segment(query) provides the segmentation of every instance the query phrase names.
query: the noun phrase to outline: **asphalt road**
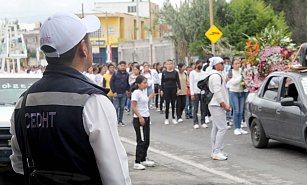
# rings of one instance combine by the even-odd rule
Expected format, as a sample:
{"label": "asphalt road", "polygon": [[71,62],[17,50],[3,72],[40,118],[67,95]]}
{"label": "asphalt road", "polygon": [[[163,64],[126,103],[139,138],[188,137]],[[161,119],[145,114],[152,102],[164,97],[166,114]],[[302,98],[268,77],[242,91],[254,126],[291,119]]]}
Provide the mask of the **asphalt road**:
{"label": "asphalt road", "polygon": [[187,185],[212,184],[265,184],[290,185],[307,184],[307,154],[305,149],[284,144],[270,140],[269,147],[265,149],[257,149],[252,146],[250,134],[246,135],[234,136],[232,128],[228,130],[225,141],[225,146],[224,150],[230,155],[228,161],[213,161],[210,157],[210,152],[211,148],[210,141],[211,123],[207,129],[194,129],[191,118],[177,125],[170,123],[170,125],[164,125],[164,116],[151,109],[152,126],[151,124],[151,140],[150,149],[148,157],[156,162],[157,166],[153,168],[148,168],[143,171],[138,171],[133,169],[133,164],[135,152],[135,133],[131,123],[130,124],[132,115],[125,114],[126,126],[118,128],[129,157],[129,163],[131,177],[134,184],[142,185],[161,184]]}
{"label": "asphalt road", "polygon": [[[229,155],[228,161],[213,161],[210,157],[210,140],[211,124],[209,124],[209,128],[205,129],[202,128],[198,129],[193,128],[192,120],[185,120],[177,125],[172,124],[164,125],[164,116],[151,109],[151,118],[152,122],[151,129],[151,142],[148,155],[148,158],[156,162],[156,166],[142,171],[132,169],[135,157],[135,133],[131,123],[132,116],[125,113],[124,120],[127,126],[118,128],[119,133],[129,158],[130,175],[134,185],[211,185],[246,184],[261,184],[265,185],[269,184],[280,185],[294,185],[307,184],[307,154],[305,149],[284,144],[274,141],[270,141],[268,149],[257,149],[252,146],[250,135],[235,136],[232,129],[228,130],[226,135],[225,150]],[[22,185],[22,178],[18,176],[8,167],[0,167],[0,185]]]}

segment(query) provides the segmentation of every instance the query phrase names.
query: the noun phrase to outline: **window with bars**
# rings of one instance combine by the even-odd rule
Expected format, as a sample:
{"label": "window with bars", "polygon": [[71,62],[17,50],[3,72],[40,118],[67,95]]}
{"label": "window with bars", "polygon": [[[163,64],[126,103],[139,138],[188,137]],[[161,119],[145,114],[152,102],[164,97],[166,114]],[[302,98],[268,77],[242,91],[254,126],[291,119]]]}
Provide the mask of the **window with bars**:
{"label": "window with bars", "polygon": [[136,12],[136,6],[128,6],[128,13]]}
{"label": "window with bars", "polygon": [[96,31],[91,33],[90,33],[89,37],[90,35],[90,38],[101,38],[102,36],[102,30],[101,32],[102,29],[101,28]]}

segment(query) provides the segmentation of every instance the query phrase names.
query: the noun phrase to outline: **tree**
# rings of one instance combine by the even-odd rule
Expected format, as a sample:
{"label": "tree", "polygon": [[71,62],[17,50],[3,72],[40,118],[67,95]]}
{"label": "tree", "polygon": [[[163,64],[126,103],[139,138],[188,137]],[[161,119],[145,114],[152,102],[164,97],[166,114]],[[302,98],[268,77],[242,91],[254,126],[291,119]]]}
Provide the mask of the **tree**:
{"label": "tree", "polygon": [[283,0],[265,0],[265,1],[267,5],[271,5],[276,12],[284,12],[286,21],[289,26],[289,29],[293,34],[292,38],[294,42],[298,43],[302,43],[307,41],[307,18],[306,20],[307,14],[307,7],[306,0],[297,0],[293,1]]}
{"label": "tree", "polygon": [[234,45],[237,50],[242,51],[247,40],[248,36],[253,36],[260,32],[266,28],[271,28],[273,25],[277,30],[281,30],[285,35],[289,35],[288,27],[285,21],[284,13],[282,12],[276,15],[273,10],[270,6],[266,6],[264,2],[260,0],[232,0],[229,5],[230,17],[226,26],[222,29],[226,37],[228,37],[230,44]]}
{"label": "tree", "polygon": [[180,7],[175,9],[169,2],[165,2],[163,9],[161,10],[159,18],[165,23],[169,24],[171,27],[172,34],[169,38],[173,40],[175,44],[177,51],[179,55],[179,60],[182,61],[185,57],[190,56],[191,52],[190,51],[194,52],[194,48],[197,48],[197,53],[198,53],[202,43],[205,42],[204,35],[204,30],[209,29],[209,11],[208,0],[195,0],[190,3],[185,1]]}

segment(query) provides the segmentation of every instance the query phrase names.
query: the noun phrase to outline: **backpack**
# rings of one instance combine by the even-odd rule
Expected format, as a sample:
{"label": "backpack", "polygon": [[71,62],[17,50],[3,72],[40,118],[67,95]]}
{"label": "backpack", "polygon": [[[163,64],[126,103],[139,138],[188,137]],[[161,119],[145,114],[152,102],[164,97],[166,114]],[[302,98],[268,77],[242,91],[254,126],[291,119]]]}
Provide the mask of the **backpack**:
{"label": "backpack", "polygon": [[200,81],[197,83],[197,87],[202,91],[204,91],[204,94],[202,94],[201,99],[205,104],[209,104],[214,94],[214,93],[211,92],[209,88],[209,80],[210,76],[214,74],[218,74],[221,78],[221,85],[223,81],[222,78],[222,76],[218,73],[214,73],[212,74],[211,74],[204,79]]}

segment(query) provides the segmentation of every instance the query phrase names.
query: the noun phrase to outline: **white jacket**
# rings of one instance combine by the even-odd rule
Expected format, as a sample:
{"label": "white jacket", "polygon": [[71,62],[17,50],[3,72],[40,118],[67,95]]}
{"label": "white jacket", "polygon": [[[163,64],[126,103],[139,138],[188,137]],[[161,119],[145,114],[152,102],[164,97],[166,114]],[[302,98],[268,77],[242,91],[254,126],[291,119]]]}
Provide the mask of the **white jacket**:
{"label": "white jacket", "polygon": [[229,82],[230,86],[229,84],[229,90],[232,92],[243,92],[243,87],[242,89],[241,84],[242,78],[241,69],[237,70],[232,69],[232,77],[230,81]]}
{"label": "white jacket", "polygon": [[[226,86],[224,75],[220,72],[213,69],[212,69],[209,74],[210,75],[211,75],[209,79],[209,88],[212,93],[214,93],[214,94],[209,104],[209,106],[220,106],[220,103],[224,102],[228,104],[229,100],[227,91]],[[213,74],[215,73],[220,73],[218,74]],[[222,80],[222,84],[221,85],[221,80]],[[221,78],[222,76],[222,79]]]}

